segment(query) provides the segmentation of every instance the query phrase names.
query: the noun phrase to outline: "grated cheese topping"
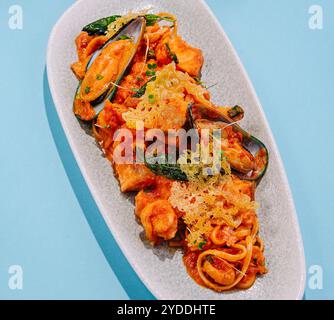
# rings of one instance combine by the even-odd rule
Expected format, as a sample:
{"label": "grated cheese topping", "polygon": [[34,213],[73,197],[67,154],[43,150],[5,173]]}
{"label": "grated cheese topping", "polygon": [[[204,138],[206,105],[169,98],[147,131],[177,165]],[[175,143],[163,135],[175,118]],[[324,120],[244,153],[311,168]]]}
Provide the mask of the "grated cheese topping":
{"label": "grated cheese topping", "polygon": [[[189,233],[187,236],[188,247],[196,246],[207,240],[216,225],[227,225],[235,229],[243,222],[239,213],[251,210],[257,210],[258,204],[240,190],[240,185],[234,182],[235,177],[228,173],[224,175],[219,174],[212,176],[203,175],[203,165],[190,165],[184,164],[180,166],[187,176],[190,182],[180,182],[176,181],[172,184],[171,195],[169,200],[173,207],[179,210],[183,215],[183,219],[188,229]],[[226,163],[222,167],[230,167],[225,157],[222,161]]]}
{"label": "grated cheese topping", "polygon": [[110,24],[108,26],[107,36],[109,39],[115,35],[120,29],[131,21],[137,18],[146,14],[150,9],[149,7],[148,9],[146,9],[136,13],[130,12],[120,17]]}
{"label": "grated cheese topping", "polygon": [[129,111],[123,114],[123,118],[129,128],[136,128],[136,121],[143,121],[145,128],[152,129],[160,129],[164,130],[173,129],[179,129],[183,127],[186,121],[187,107],[190,101],[193,99],[204,102],[206,104],[211,103],[205,98],[206,90],[198,84],[187,74],[176,70],[176,66],[174,62],[165,66],[161,70],[156,72],[156,80],[148,83],[145,93],[138,104],[136,108]]}

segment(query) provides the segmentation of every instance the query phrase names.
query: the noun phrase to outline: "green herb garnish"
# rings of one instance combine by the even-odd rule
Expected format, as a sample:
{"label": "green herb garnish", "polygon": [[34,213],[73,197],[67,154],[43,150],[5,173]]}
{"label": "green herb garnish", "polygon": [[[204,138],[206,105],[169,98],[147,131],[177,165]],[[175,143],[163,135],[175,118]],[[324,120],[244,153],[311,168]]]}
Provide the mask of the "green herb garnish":
{"label": "green herb garnish", "polygon": [[229,110],[228,111],[228,115],[231,117],[229,118],[235,119],[233,118],[238,118],[244,115],[244,110],[239,106],[237,105],[235,106]]}
{"label": "green herb garnish", "polygon": [[161,157],[154,158],[155,162],[154,163],[152,159],[146,159],[145,162],[146,166],[155,174],[161,176],[163,176],[171,180],[185,181],[189,181],[186,175],[181,169],[180,165],[178,164],[168,164],[166,160],[166,156],[164,155],[159,156]]}
{"label": "green herb garnish", "polygon": [[156,69],[157,68],[157,64],[155,63],[151,64],[148,64],[148,68],[151,69]]}
{"label": "green herb garnish", "polygon": [[85,91],[85,94],[89,94],[91,90],[89,86],[87,86],[84,91]]}
{"label": "green herb garnish", "polygon": [[155,101],[154,94],[153,96],[152,94],[148,96],[149,101],[152,105]]}
{"label": "green herb garnish", "polygon": [[155,76],[156,74],[156,72],[152,70],[147,70],[146,72],[146,76],[150,77],[151,76]]}
{"label": "green herb garnish", "polygon": [[[109,25],[121,17],[121,16],[117,15],[113,15],[115,16],[106,17],[93,22],[87,25],[83,28],[83,31],[85,31],[90,35],[103,35],[107,34],[108,28]],[[148,14],[144,16],[146,20],[146,25],[148,26],[152,26],[157,23],[161,21],[166,21],[171,22],[174,26],[175,21],[169,17],[162,17],[152,14]],[[117,31],[118,27],[119,26],[114,26],[112,30]],[[121,28],[125,25],[122,23]]]}
{"label": "green herb garnish", "polygon": [[124,40],[131,39],[131,37],[127,35],[121,35],[119,38],[119,40]]}
{"label": "green herb garnish", "polygon": [[171,49],[168,43],[165,44],[169,55],[172,60],[177,64],[179,63],[178,59],[175,53],[171,51]]}
{"label": "green herb garnish", "polygon": [[165,21],[172,22],[174,25],[175,21],[174,20],[168,17],[162,17],[152,14],[147,14],[146,16],[145,14],[146,24],[148,26],[152,26],[157,23],[163,20]]}
{"label": "green herb garnish", "polygon": [[137,90],[136,94],[133,95],[134,98],[138,98],[142,97],[145,93],[146,91],[147,83],[145,84],[140,88]]}
{"label": "green herb garnish", "polygon": [[83,28],[83,31],[87,32],[90,36],[95,35],[104,35],[106,34],[108,30],[108,26],[122,16],[116,15],[108,17],[104,18],[103,18],[89,24]]}
{"label": "green herb garnish", "polygon": [[138,98],[142,97],[145,93],[146,92],[147,84],[150,82],[152,82],[156,80],[156,77],[155,76],[153,77],[146,83],[140,88],[138,89],[137,93],[133,95],[134,98]]}
{"label": "green herb garnish", "polygon": [[208,242],[205,241],[203,241],[199,243],[198,248],[199,250],[203,250],[203,248],[206,244]]}
{"label": "green herb garnish", "polygon": [[96,77],[97,80],[101,80],[105,77],[103,76],[100,74],[99,73]]}

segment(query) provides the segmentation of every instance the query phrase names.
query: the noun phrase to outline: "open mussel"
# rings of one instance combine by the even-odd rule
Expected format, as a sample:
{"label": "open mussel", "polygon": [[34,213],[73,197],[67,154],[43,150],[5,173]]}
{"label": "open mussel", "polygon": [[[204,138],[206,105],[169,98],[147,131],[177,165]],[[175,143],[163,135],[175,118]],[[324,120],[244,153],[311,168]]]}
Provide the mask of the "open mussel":
{"label": "open mussel", "polygon": [[127,70],[133,59],[143,36],[146,23],[144,17],[138,17],[120,29],[112,38],[108,40],[102,48],[94,53],[87,65],[86,73],[79,85],[75,95],[73,108],[76,116],[80,119],[86,121],[91,121],[103,110],[106,99],[112,100],[118,85],[125,75]]}
{"label": "open mussel", "polygon": [[243,180],[254,181],[258,184],[264,175],[267,169],[269,161],[269,154],[267,148],[261,141],[244,130],[236,123],[243,118],[244,113],[242,108],[239,105],[232,108],[224,108],[212,106],[205,106],[190,104],[188,110],[190,123],[192,127],[199,130],[206,129],[221,129],[223,138],[221,144],[223,152],[231,166],[234,174]]}

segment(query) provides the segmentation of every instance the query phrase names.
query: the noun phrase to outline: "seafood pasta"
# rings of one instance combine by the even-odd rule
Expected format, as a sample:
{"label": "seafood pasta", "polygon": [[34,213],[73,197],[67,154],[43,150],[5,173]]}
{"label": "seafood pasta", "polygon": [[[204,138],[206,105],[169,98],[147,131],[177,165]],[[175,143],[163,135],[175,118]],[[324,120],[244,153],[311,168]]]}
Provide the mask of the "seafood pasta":
{"label": "seafood pasta", "polygon": [[141,12],[103,18],[86,26],[75,40],[79,60],[70,67],[80,82],[72,105],[74,114],[82,121],[91,123],[92,131],[107,159],[111,162],[122,192],[135,192],[135,214],[145,230],[147,240],[154,246],[166,243],[171,247],[180,248],[184,251],[184,264],[190,276],[200,285],[220,292],[235,289],[246,289],[252,286],[258,276],[266,273],[263,242],[259,235],[259,225],[257,213],[258,204],[255,200],[256,187],[265,174],[268,164],[268,151],[262,142],[242,129],[238,124],[244,116],[244,111],[240,106],[224,107],[215,105],[211,100],[209,91],[201,79],[201,71],[204,61],[202,50],[187,43],[178,33],[178,21],[171,13],[148,14]]}

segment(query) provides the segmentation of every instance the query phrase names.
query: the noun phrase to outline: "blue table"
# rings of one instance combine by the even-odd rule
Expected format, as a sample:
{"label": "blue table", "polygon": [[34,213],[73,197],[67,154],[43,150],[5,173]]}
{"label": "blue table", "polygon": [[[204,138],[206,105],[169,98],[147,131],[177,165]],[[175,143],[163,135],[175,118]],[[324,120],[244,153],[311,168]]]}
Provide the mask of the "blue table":
{"label": "blue table", "polygon": [[[45,53],[50,30],[59,17],[74,1],[70,0],[49,1],[41,0],[0,0],[0,26],[2,41],[1,52],[1,108],[4,118],[1,125],[0,146],[0,298],[30,299],[39,298],[125,299],[130,298],[151,299],[151,295],[136,276],[118,248],[102,219],[71,153],[58,119],[50,96],[45,73]],[[333,144],[334,88],[334,2],[330,0],[317,0],[324,10],[324,26],[322,30],[310,30],[308,9],[316,1],[302,0],[289,1],[261,0],[207,0],[210,6],[218,17],[243,61],[263,105],[282,155],[293,191],[304,240],[308,270],[313,265],[322,266],[324,281],[322,290],[313,290],[307,286],[306,299],[334,298],[334,260],[333,255],[334,241],[332,225],[334,220],[333,170]],[[24,20],[23,30],[9,30],[8,25],[8,8],[14,4],[22,5]],[[8,286],[8,268],[12,265],[21,265],[24,272],[23,290],[11,290]]]}

